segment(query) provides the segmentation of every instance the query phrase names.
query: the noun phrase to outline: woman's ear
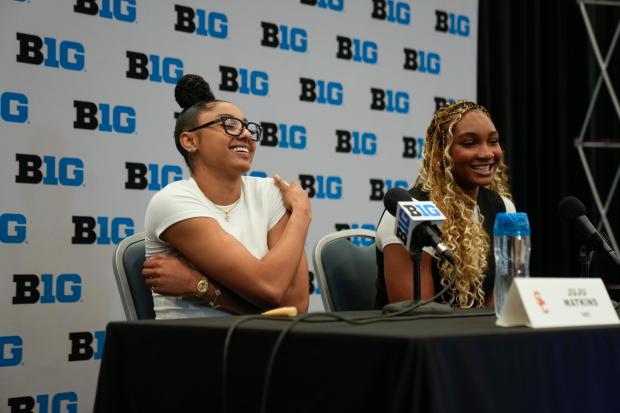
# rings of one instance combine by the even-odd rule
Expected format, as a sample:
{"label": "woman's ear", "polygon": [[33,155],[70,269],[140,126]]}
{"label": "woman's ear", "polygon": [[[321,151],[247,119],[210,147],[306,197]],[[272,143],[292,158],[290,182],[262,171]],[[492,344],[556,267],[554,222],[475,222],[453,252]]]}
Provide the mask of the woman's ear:
{"label": "woman's ear", "polygon": [[183,132],[180,136],[179,140],[181,145],[187,152],[192,153],[196,151],[197,149],[197,144],[196,137],[187,132]]}

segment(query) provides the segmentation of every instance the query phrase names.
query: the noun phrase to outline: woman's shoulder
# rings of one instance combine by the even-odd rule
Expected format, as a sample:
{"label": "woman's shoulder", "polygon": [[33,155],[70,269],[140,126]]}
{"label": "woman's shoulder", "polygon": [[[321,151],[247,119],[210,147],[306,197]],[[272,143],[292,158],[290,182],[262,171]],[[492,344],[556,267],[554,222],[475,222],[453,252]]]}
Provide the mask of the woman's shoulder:
{"label": "woman's shoulder", "polygon": [[166,185],[166,186],[156,193],[152,197],[149,204],[159,203],[169,201],[167,200],[173,199],[181,195],[186,196],[193,193],[196,193],[197,187],[195,181],[191,178],[188,179],[180,180],[172,182]]}
{"label": "woman's shoulder", "polygon": [[273,192],[280,192],[274,182],[273,178],[267,177],[242,176],[242,181],[246,191],[248,191],[251,193],[261,194],[265,194]]}

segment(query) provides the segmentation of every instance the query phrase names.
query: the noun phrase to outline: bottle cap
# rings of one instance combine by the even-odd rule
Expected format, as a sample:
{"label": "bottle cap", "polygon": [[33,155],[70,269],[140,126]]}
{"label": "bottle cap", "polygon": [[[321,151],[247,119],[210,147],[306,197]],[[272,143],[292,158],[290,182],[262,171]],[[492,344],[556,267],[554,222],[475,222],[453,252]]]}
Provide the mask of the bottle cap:
{"label": "bottle cap", "polygon": [[494,236],[530,236],[531,233],[527,214],[522,212],[512,213],[501,212],[503,213],[497,213],[494,226]]}

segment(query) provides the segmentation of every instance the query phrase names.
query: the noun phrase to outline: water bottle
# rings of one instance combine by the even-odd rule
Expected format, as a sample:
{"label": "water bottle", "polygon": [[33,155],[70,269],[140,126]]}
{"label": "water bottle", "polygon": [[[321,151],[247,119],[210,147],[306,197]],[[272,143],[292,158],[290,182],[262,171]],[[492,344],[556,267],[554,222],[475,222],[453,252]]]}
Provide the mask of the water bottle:
{"label": "water bottle", "polygon": [[494,294],[495,312],[498,317],[505,303],[506,298],[514,277],[529,277],[529,263],[531,247],[530,244],[530,228],[527,213],[497,213],[494,226],[494,245],[495,267]]}

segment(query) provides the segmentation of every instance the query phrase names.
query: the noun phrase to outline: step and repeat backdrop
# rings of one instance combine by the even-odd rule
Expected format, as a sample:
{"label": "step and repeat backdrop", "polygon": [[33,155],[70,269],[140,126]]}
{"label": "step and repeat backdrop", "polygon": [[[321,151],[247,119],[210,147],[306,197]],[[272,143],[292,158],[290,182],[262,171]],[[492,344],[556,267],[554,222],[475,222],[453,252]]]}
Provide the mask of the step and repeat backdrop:
{"label": "step and repeat backdrop", "polygon": [[[116,0],[4,1],[0,5],[0,144],[0,412],[84,412],[91,411],[107,322],[125,319],[111,266],[114,247],[121,239],[144,229],[143,218],[149,198],[168,183],[190,176],[171,138],[175,120],[174,84],[184,73],[198,73],[208,80],[217,97],[237,103],[251,120],[262,124],[265,134],[259,145],[251,174],[259,176],[278,174],[288,180],[299,180],[311,196],[314,217],[306,245],[309,258],[316,242],[325,234],[347,228],[375,229],[383,208],[382,197],[392,187],[409,188],[416,178],[426,127],[435,109],[451,100],[476,97],[477,0],[261,0],[161,1]],[[311,310],[322,310],[318,286],[312,274]]]}

